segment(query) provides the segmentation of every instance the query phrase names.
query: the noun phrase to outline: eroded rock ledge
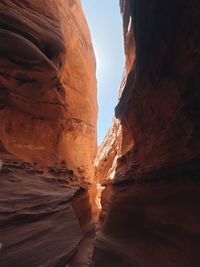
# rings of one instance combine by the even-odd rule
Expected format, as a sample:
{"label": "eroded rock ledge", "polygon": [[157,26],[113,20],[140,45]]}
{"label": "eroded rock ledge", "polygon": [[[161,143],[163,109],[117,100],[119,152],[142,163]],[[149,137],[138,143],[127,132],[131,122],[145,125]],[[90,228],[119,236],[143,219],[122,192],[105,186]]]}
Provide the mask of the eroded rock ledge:
{"label": "eroded rock ledge", "polygon": [[[116,117],[119,121],[118,129],[114,123],[100,148],[96,168],[97,179],[105,186],[102,196],[101,228],[97,235],[93,259],[95,267],[151,267],[160,266],[167,267],[188,266],[197,267],[200,263],[200,257],[198,252],[200,248],[200,218],[198,210],[200,187],[199,181],[200,155],[200,93],[199,89],[200,81],[200,53],[199,49],[200,45],[199,33],[200,29],[200,7],[198,1],[174,1],[120,0],[123,21],[126,64],[120,94],[119,102],[116,108]],[[121,127],[121,138],[117,133]],[[110,160],[109,152],[114,160]]]}

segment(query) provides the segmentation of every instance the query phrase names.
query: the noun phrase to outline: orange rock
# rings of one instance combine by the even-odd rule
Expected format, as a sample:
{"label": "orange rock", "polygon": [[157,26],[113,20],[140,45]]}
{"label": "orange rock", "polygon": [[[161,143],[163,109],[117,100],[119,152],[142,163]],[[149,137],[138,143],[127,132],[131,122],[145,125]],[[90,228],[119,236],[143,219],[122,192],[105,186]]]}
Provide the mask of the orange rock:
{"label": "orange rock", "polygon": [[[34,0],[1,0],[0,6],[0,142],[0,266],[10,266],[31,267],[42,266],[46,267],[63,266],[72,262],[73,256],[76,262],[83,261],[88,262],[93,249],[94,227],[94,220],[97,216],[96,206],[91,204],[96,195],[96,187],[89,186],[94,177],[94,161],[97,149],[96,133],[97,113],[96,80],[96,64],[89,31],[79,0]],[[80,254],[85,243],[87,247],[82,258]]]}
{"label": "orange rock", "polygon": [[112,124],[108,132],[98,150],[98,153],[95,162],[95,179],[98,183],[102,184],[106,184],[109,180],[114,178],[116,165],[117,164],[117,160],[121,153],[121,127],[120,123],[117,119],[113,119]]}
{"label": "orange rock", "polygon": [[26,1],[1,1],[0,6],[1,15],[0,20],[0,33],[1,39],[0,48],[1,52],[0,63],[0,102],[1,106],[0,115],[0,139],[9,152],[26,161],[52,165],[63,163],[78,175],[83,176],[90,182],[93,176],[93,164],[96,151],[96,131],[97,109],[95,68],[95,60],[89,30],[79,1]]}

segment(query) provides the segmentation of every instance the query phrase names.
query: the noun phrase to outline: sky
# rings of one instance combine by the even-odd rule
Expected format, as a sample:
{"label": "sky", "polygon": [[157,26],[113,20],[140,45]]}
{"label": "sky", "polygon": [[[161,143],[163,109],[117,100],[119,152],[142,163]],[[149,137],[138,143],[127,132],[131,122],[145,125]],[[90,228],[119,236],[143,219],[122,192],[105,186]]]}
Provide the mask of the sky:
{"label": "sky", "polygon": [[101,143],[108,130],[111,125],[111,122],[114,115],[114,108],[117,103],[118,92],[121,82],[124,65],[124,59],[122,35],[122,23],[119,5],[119,0],[82,0],[82,4],[90,30],[97,63],[97,79],[98,101],[99,108],[98,123],[98,144],[102,144]]}

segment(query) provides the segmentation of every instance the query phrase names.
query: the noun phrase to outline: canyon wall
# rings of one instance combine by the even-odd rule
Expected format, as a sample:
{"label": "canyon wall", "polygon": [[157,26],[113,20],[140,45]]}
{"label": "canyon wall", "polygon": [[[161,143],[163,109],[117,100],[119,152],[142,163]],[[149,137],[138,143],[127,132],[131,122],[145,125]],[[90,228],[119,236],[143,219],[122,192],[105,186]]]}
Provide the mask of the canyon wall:
{"label": "canyon wall", "polygon": [[66,165],[77,174],[82,174],[88,177],[92,177],[93,167],[93,161],[96,151],[96,130],[95,126],[97,118],[95,63],[89,32],[85,19],[80,8],[80,1],[36,1],[32,2],[28,1],[1,1],[0,7],[1,13],[0,23],[1,47],[1,120],[0,137],[7,150],[26,161],[32,161],[49,165],[62,164]]}
{"label": "canyon wall", "polygon": [[[188,266],[197,267],[200,263],[199,251],[200,247],[200,218],[198,204],[200,200],[199,174],[200,162],[200,71],[200,40],[199,36],[200,28],[200,7],[198,1],[174,0],[176,1],[121,0],[120,3],[123,20],[123,26],[126,61],[122,84],[120,90],[120,98],[115,111],[116,117],[120,122],[121,132],[121,138],[120,143],[115,125],[108,131],[115,133],[108,134],[103,143],[98,156],[96,166],[96,175],[105,188],[102,194],[102,202],[101,227],[97,235],[93,257],[94,267],[151,267],[160,266],[167,267]],[[110,162],[109,152],[115,160]]]}
{"label": "canyon wall", "polygon": [[[81,264],[78,260],[85,260],[80,257],[71,263],[73,257],[85,241],[83,237],[92,235],[93,227],[90,193],[95,194],[91,186],[94,173],[94,160],[97,148],[96,138],[97,103],[96,94],[95,59],[88,28],[79,0],[51,0],[38,1],[2,0],[0,4],[0,120],[0,168],[0,267],[12,266],[27,267],[49,266],[49,267]],[[89,243],[86,258],[91,253]]]}
{"label": "canyon wall", "polygon": [[[200,153],[200,92],[199,88],[200,80],[200,37],[200,6],[197,0],[150,1],[146,0],[120,0],[123,22],[124,44],[126,58],[124,74],[119,92],[119,100],[111,127],[100,148],[95,163],[97,106],[96,96],[95,59],[88,27],[82,11],[80,0],[50,0],[38,1],[2,0],[0,4],[0,121],[0,267],[39,267],[84,267],[88,266],[101,267],[153,267],[157,266],[170,267],[196,267],[200,265],[200,225],[199,204],[200,198],[199,179]],[[94,218],[98,214],[95,206],[96,198],[95,183],[105,187],[102,193],[100,221],[93,252],[94,226]]]}

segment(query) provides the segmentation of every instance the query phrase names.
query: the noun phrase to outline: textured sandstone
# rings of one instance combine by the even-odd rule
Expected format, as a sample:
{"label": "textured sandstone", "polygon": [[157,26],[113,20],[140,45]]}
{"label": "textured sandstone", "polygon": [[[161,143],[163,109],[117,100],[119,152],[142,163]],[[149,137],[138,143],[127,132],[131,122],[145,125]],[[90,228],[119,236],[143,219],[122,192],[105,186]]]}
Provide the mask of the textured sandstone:
{"label": "textured sandstone", "polygon": [[94,170],[94,159],[96,151],[96,120],[97,116],[95,62],[89,33],[79,0],[51,0],[38,1],[2,0],[0,4],[0,121],[0,267],[36,267],[40,266],[49,267],[158,267],[196,267],[200,265],[200,225],[199,206],[200,196],[199,179],[200,153],[200,96],[199,92],[200,78],[199,52],[200,10],[198,1],[175,0],[171,1],[120,0],[123,21],[124,43],[126,60],[124,73],[119,94],[119,102],[116,108],[116,117],[99,151],[95,164],[95,181],[106,187],[102,193],[100,221],[93,252],[94,219],[99,215],[95,205],[98,200],[95,185],[91,186]]}
{"label": "textured sandstone", "polygon": [[100,267],[104,266],[109,267],[155,267],[159,266],[168,267],[175,267],[179,266],[183,267],[190,266],[194,267],[198,266],[200,261],[199,256],[200,243],[199,240],[199,224],[200,218],[199,211],[200,191],[199,184],[192,181],[172,182],[174,183],[132,185],[132,184],[111,187],[110,185],[105,188],[109,191],[110,199],[110,207],[101,232],[97,234],[96,245],[93,257],[95,267]]}
{"label": "textured sandstone", "polygon": [[[178,171],[188,167],[186,163],[198,160],[200,149],[199,137],[198,133],[199,125],[199,103],[200,99],[199,90],[199,40],[198,36],[199,24],[199,10],[196,0],[189,3],[186,1],[172,3],[167,3],[160,5],[156,0],[153,7],[146,1],[134,1],[129,3],[130,13],[133,19],[133,28],[135,32],[136,46],[136,61],[135,66],[128,75],[126,84],[116,110],[116,115],[121,121],[123,126],[128,127],[128,130],[134,140],[134,145],[128,155],[121,159],[123,161],[129,161],[128,167],[124,168],[118,167],[118,180],[121,180],[123,176],[127,179],[138,179],[143,176],[166,168],[172,172],[174,168]],[[155,14],[154,8],[160,11]],[[122,7],[127,1],[122,1]],[[125,134],[122,138],[122,140],[126,138]]]}
{"label": "textured sandstone", "polygon": [[[109,151],[114,151],[121,146],[121,150],[115,168],[115,175],[111,182],[106,184],[106,188],[102,194],[101,230],[97,235],[93,259],[95,267],[151,267],[160,266],[167,267],[188,266],[195,267],[200,265],[200,257],[198,252],[200,248],[200,218],[198,210],[199,196],[200,138],[199,132],[200,126],[200,93],[199,89],[200,81],[200,48],[199,34],[200,30],[200,9],[198,1],[174,1],[120,0],[123,19],[126,61],[119,102],[116,108],[116,117],[120,120],[122,130],[121,145],[108,135],[100,152]],[[113,162],[105,165],[106,157],[103,153],[97,157],[101,159],[98,163],[100,170],[95,170],[99,177],[101,172],[103,180],[109,179],[109,172],[113,167]],[[110,150],[111,141],[118,146]],[[115,131],[115,127],[109,131]]]}
{"label": "textured sandstone", "polygon": [[[94,167],[94,159],[96,152],[96,125],[97,115],[95,65],[95,60],[89,32],[79,0],[23,0],[1,0],[0,5],[0,120],[0,162],[4,164],[0,172],[0,267],[14,266],[25,267],[63,267],[72,263],[72,257],[75,264],[81,260],[87,262],[91,256],[94,227],[93,217],[97,212],[91,208],[91,202],[95,195],[95,189],[89,185],[93,181]],[[80,250],[85,242],[88,248],[84,253],[84,258],[80,254]]]}
{"label": "textured sandstone", "polygon": [[120,123],[117,119],[113,119],[112,125],[111,126],[100,147],[99,147],[97,156],[95,162],[95,178],[98,183],[104,184],[108,182],[107,180],[114,178],[116,165],[117,158],[118,158],[121,152],[121,127]]}
{"label": "textured sandstone", "polygon": [[88,28],[80,6],[80,1],[49,0],[41,1],[6,1],[0,2],[0,30],[1,40],[0,49],[1,53],[0,60],[0,103],[1,107],[0,114],[1,125],[0,130],[0,138],[7,150],[26,161],[37,162],[44,164],[51,165],[62,163],[77,174],[84,176],[90,179],[93,175],[93,162],[96,150],[96,123],[97,115],[96,92],[95,61]]}
{"label": "textured sandstone", "polygon": [[[48,176],[41,175],[41,169],[38,170],[37,166],[17,161],[5,161],[0,176],[0,194],[1,198],[0,213],[0,240],[2,247],[0,254],[1,267],[16,266],[64,266],[75,253],[80,242],[83,237],[83,232],[80,227],[79,223],[80,217],[77,216],[74,206],[74,196],[78,188],[70,183],[70,175],[59,177],[48,173]],[[89,223],[90,219],[87,213],[88,206],[88,199],[82,199],[83,207]]]}

